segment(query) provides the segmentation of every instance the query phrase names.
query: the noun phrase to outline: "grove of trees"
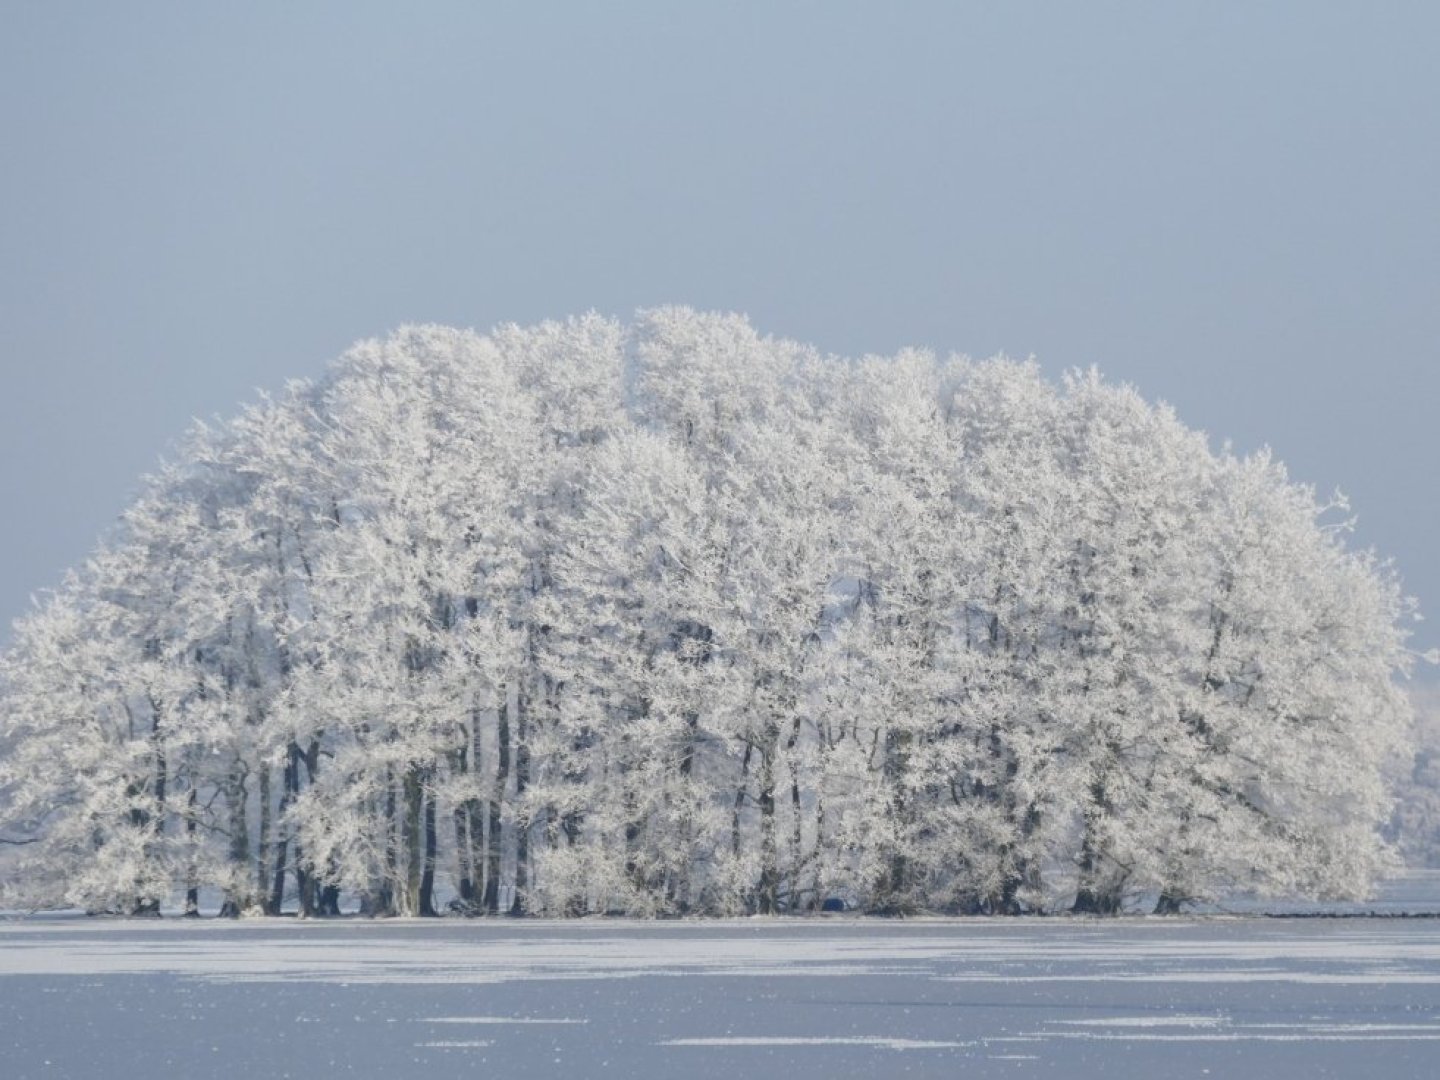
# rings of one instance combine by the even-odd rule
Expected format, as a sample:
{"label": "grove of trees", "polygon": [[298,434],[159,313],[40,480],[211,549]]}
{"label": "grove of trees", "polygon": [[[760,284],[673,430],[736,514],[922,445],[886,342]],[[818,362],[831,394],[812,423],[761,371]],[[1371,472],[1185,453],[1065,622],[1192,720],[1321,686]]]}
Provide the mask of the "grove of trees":
{"label": "grove of trees", "polygon": [[227,422],[195,428],[90,560],[18,623],[0,669],[0,834],[10,851],[0,901],[140,914],[213,896],[225,913],[365,913],[730,914],[806,911],[837,900],[874,913],[1168,910],[1235,889],[1328,896],[1362,895],[1391,857],[1376,827],[1391,811],[1380,769],[1408,724],[1406,623],[1414,613],[1387,565],[1345,546],[1345,508],[1293,483],[1271,456],[1217,452],[1166,409],[1086,372],[1050,384],[1031,363],[938,358],[922,351],[848,361],[757,334],[742,317],[661,308],[624,325],[594,315],[486,335],[426,325],[354,347],[318,383],[295,383]]}

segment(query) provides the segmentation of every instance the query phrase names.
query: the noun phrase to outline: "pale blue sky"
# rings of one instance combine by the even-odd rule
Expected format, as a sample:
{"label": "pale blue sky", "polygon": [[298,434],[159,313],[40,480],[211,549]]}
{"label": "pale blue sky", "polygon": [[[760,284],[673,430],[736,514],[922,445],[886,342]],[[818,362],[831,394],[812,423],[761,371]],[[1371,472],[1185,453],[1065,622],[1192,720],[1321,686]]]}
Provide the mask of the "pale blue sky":
{"label": "pale blue sky", "polygon": [[[0,621],[82,558],[190,417],[230,413],[257,388],[316,373],[351,341],[414,320],[478,326],[672,302],[747,312],[761,329],[849,353],[919,344],[980,354],[1036,355],[1051,374],[1089,363],[1175,405],[1185,421],[1248,449],[1269,441],[1298,478],[1349,492],[1362,519],[1361,539],[1396,557],[1408,586],[1440,621],[1440,440],[1431,421],[1440,393],[1440,11],[1435,3],[1150,4],[547,3],[0,4],[0,536]],[[1440,645],[1436,621],[1421,628],[1416,645]]]}

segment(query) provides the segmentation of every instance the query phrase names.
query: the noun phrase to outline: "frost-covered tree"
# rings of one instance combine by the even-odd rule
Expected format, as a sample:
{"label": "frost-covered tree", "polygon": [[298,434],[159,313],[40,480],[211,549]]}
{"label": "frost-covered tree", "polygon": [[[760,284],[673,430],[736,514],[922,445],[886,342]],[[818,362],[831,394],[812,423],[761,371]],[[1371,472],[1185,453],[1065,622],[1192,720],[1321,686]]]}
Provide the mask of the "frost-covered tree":
{"label": "frost-covered tree", "polygon": [[1166,409],[1086,372],[1049,384],[1032,364],[903,354],[849,361],[757,334],[743,318],[675,309],[643,312],[632,327],[594,316],[489,334],[420,326],[351,349],[328,374],[192,433],[91,559],[22,621],[0,666],[0,821],[6,903],[148,914],[177,897],[194,913],[209,894],[225,912],[335,914],[347,902],[373,914],[804,912],[838,897],[872,911],[1112,913],[1145,902],[1164,912],[1235,889],[1356,896],[1390,863],[1376,825],[1390,813],[1381,768],[1403,743],[1411,708],[1397,681],[1411,666],[1403,625],[1414,613],[1387,564],[1345,547],[1344,503],[1319,501],[1269,456],[1217,452]]}
{"label": "frost-covered tree", "polygon": [[1408,866],[1440,867],[1440,687],[1431,682],[1417,685],[1412,691],[1415,712],[1411,738],[1392,762],[1388,771],[1397,798],[1385,834],[1394,841]]}

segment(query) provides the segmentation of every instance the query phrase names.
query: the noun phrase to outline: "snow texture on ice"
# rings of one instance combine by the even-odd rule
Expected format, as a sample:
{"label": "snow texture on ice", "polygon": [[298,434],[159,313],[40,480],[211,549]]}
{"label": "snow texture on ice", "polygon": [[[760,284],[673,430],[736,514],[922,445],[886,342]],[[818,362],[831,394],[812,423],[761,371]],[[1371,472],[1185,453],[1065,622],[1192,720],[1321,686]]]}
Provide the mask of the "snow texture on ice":
{"label": "snow texture on ice", "polygon": [[1066,1078],[1193,1075],[1433,1077],[1440,1050],[1440,920],[1201,919],[1197,920],[763,920],[657,923],[611,921],[155,922],[38,919],[0,923],[0,1052],[6,1077],[317,1075],[461,1077],[514,1069],[529,1077],[725,1077],[784,1074],[788,1080],[884,1075],[951,1076],[964,1073]]}

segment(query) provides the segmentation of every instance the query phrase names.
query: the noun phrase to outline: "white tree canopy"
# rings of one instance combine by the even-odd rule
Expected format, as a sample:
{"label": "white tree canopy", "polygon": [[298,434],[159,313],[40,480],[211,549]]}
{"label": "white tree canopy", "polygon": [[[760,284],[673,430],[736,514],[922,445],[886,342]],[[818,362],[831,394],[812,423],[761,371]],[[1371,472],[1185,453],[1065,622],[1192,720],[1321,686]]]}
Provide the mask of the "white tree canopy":
{"label": "white tree canopy", "polygon": [[217,889],[226,912],[333,914],[347,896],[371,913],[724,913],[800,911],[838,903],[874,911],[1113,913],[1142,902],[1166,912],[1237,889],[1340,897],[1363,894],[1392,858],[1376,827],[1390,811],[1381,771],[1408,726],[1406,623],[1415,613],[1389,565],[1346,547],[1345,507],[1292,482],[1272,457],[1215,452],[1171,413],[1089,371],[1051,385],[1032,364],[903,354],[850,361],[757,334],[743,318],[670,307],[623,325],[593,315],[487,335],[426,325],[353,347],[318,384],[296,383],[230,421],[197,429],[93,557],[18,625],[0,671],[0,837],[12,846],[4,902],[137,913]]}

